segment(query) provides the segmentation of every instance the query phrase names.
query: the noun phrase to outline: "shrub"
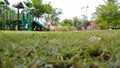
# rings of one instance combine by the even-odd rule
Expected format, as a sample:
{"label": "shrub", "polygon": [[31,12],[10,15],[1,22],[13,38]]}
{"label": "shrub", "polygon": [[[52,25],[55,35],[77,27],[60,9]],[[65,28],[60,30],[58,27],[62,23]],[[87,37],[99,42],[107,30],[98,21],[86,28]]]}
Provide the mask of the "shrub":
{"label": "shrub", "polygon": [[76,28],[72,26],[63,26],[61,27],[57,27],[57,31],[76,31]]}

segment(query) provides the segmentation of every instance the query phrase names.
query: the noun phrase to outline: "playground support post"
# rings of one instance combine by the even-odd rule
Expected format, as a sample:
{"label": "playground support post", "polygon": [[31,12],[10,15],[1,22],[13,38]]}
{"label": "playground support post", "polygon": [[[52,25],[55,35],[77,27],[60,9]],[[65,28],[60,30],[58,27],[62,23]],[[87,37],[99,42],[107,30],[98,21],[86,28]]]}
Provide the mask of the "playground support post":
{"label": "playground support post", "polygon": [[17,16],[17,20],[19,20],[19,8],[17,8],[18,11],[17,14],[18,12]]}

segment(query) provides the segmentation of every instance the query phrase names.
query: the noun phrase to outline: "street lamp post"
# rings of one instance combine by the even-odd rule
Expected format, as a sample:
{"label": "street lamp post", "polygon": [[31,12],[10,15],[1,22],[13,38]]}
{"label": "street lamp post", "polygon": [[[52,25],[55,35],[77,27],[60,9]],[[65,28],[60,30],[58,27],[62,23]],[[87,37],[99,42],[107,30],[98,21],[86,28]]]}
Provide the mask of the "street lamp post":
{"label": "street lamp post", "polygon": [[82,15],[84,20],[84,26],[86,30],[87,28],[88,18],[87,14],[88,10],[86,10],[90,7],[87,6],[86,7],[82,7],[81,9],[85,9],[85,13],[86,14]]}
{"label": "street lamp post", "polygon": [[88,10],[86,10],[90,7],[87,6],[86,7],[82,7],[81,9],[85,9],[85,14],[84,14],[87,21],[88,19],[87,14]]}
{"label": "street lamp post", "polygon": [[87,14],[88,10],[87,9],[90,7],[86,6],[86,20],[88,21],[88,15]]}

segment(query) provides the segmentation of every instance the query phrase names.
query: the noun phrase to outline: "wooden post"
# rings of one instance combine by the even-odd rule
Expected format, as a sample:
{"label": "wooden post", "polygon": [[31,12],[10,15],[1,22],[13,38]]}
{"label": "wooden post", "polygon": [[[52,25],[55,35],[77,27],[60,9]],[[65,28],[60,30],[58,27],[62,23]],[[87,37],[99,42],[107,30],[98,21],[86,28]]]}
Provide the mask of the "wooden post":
{"label": "wooden post", "polygon": [[19,7],[18,10],[17,20],[19,20]]}

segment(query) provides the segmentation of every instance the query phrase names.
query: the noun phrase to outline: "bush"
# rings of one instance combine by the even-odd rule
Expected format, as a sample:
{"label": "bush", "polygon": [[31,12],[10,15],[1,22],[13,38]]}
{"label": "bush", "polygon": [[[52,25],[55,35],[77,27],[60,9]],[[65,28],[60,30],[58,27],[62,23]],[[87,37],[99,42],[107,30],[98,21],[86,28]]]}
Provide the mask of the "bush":
{"label": "bush", "polygon": [[72,26],[63,26],[61,27],[57,27],[57,31],[76,31],[76,28]]}

